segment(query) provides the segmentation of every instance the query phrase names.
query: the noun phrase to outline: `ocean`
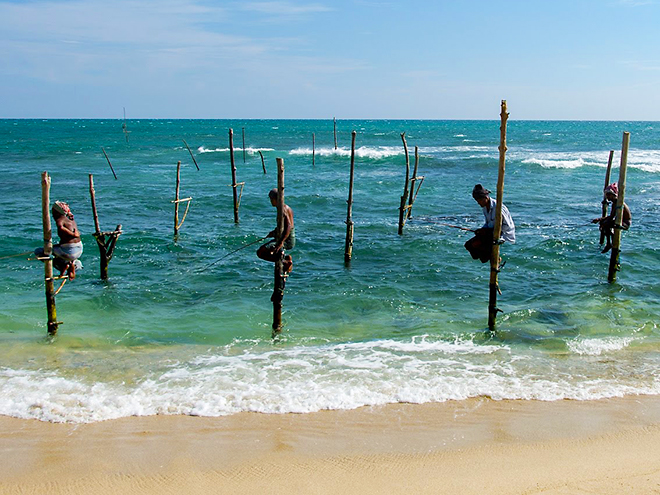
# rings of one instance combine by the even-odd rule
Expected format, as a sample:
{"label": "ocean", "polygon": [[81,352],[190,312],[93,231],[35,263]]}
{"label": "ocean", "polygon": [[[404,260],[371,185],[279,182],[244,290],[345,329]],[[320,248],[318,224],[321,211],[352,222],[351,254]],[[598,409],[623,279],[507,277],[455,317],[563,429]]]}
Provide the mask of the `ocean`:
{"label": "ocean", "polygon": [[[488,121],[337,120],[338,149],[334,149],[333,120],[127,120],[127,139],[120,120],[0,120],[0,399],[0,415],[54,422],[86,423],[130,416],[169,414],[220,416],[241,412],[298,413],[396,403],[459,401],[474,397],[552,401],[564,399],[585,400],[660,393],[660,285],[657,281],[660,233],[660,122],[517,121],[510,107],[504,200],[516,224],[517,243],[504,245],[496,332],[487,331],[489,266],[472,259],[463,246],[471,233],[440,224],[477,228],[483,224],[483,213],[470,194],[476,182],[496,191],[500,118]],[[57,295],[58,335],[48,338],[42,263],[19,255],[42,245],[41,174],[47,170],[52,179],[51,199],[69,202],[83,236],[83,269]],[[286,202],[294,209],[297,243],[283,301],[283,331],[276,339],[271,336],[273,265],[256,258],[256,241],[275,227],[276,213],[266,194],[277,185],[276,160],[284,158]],[[599,216],[609,150],[615,150],[612,181],[617,180],[623,131],[631,132],[625,200],[632,212],[633,226],[622,235],[621,269],[615,283],[607,283],[609,256],[600,252],[598,228],[589,221]],[[401,133],[405,132],[413,164],[415,145],[419,150],[419,174],[425,178],[402,236],[397,235],[399,203],[406,175]],[[101,228],[106,232],[123,225],[106,282],[101,280],[87,175],[93,174]],[[354,247],[351,265],[343,263],[352,131],[357,131],[353,203]],[[173,234],[173,204],[177,161],[181,161],[181,196],[194,198],[177,239]],[[228,132],[233,128],[237,181],[244,182],[238,224],[234,224]],[[100,147],[107,152],[118,178],[113,176]],[[200,169],[196,170],[183,139],[194,153]],[[315,137],[315,156],[312,164],[312,133]]]}

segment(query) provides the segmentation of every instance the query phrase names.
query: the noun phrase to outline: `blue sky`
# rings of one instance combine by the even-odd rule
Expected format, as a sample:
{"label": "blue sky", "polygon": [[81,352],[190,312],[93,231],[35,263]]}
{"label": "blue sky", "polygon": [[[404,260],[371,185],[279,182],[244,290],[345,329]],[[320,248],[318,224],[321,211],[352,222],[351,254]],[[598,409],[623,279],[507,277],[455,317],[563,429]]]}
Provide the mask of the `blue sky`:
{"label": "blue sky", "polygon": [[512,119],[660,120],[660,0],[588,0],[464,1],[290,0],[286,1],[132,0],[34,0],[26,1],[0,1],[0,118],[121,118],[125,106],[128,118],[347,118],[497,119],[501,99],[506,99]]}

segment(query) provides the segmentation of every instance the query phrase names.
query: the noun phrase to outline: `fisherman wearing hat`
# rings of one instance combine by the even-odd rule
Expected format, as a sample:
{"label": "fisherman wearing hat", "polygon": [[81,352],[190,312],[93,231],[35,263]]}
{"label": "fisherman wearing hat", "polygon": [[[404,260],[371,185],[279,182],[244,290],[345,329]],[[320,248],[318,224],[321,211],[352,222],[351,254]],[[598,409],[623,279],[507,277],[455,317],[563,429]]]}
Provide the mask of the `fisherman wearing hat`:
{"label": "fisherman wearing hat", "polygon": [[[79,259],[83,252],[83,247],[78,229],[74,217],[68,204],[61,201],[56,201],[51,210],[52,214],[57,226],[58,235],[61,243],[53,245],[52,251],[54,258],[53,262],[55,267],[59,270],[61,275],[66,271],[70,280],[74,279],[76,275],[76,268],[81,268],[82,266]],[[40,257],[44,255],[43,248],[39,248],[34,252]]]}
{"label": "fisherman wearing hat", "polygon": [[[272,237],[276,239],[270,241],[259,247],[257,251],[257,256],[261,259],[268,261],[275,262],[283,249],[290,250],[295,246],[295,233],[293,211],[288,205],[284,204],[282,213],[283,219],[283,230],[279,238],[276,237],[276,230],[269,232],[266,237]],[[283,268],[285,273],[291,272],[293,264],[292,258],[289,254],[284,257]],[[278,190],[275,188],[269,191],[269,199],[272,206],[277,207],[278,199]]]}
{"label": "fisherman wearing hat", "polygon": [[[612,247],[611,241],[616,219],[616,205],[618,197],[618,183],[615,182],[607,186],[603,192],[607,201],[612,203],[612,207],[610,215],[593,219],[591,223],[598,223],[600,229],[604,234],[606,238],[606,244],[601,253],[607,253]],[[623,206],[622,224],[621,229],[628,230],[631,224],[632,219],[630,209],[624,201]]]}
{"label": "fisherman wearing hat", "polygon": [[[479,259],[483,264],[490,260],[492,252],[492,247],[494,243],[493,235],[496,213],[496,200],[490,197],[490,191],[485,188],[479,183],[473,187],[472,195],[476,202],[482,207],[485,219],[484,225],[475,231],[475,237],[469,240],[465,243],[465,247],[470,253],[473,259]],[[507,207],[502,203],[502,224],[501,237],[497,242],[501,244],[506,241],[511,243],[515,243],[515,225]]]}

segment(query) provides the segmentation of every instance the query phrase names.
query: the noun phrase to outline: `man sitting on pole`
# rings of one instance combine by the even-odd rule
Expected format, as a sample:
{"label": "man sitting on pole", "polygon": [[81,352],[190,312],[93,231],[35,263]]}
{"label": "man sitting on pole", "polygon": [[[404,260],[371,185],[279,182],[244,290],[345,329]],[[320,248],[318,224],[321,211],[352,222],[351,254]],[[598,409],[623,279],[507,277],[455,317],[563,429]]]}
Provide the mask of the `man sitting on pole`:
{"label": "man sitting on pole", "polygon": [[[479,259],[483,264],[490,260],[492,252],[492,247],[494,243],[493,235],[496,213],[496,200],[490,197],[490,191],[485,188],[479,183],[473,187],[472,195],[475,200],[482,208],[485,218],[485,222],[483,226],[475,231],[475,237],[467,241],[464,246],[470,253],[473,259]],[[501,244],[506,241],[511,243],[515,243],[515,225],[507,207],[502,203],[502,226],[501,237],[497,242]]]}

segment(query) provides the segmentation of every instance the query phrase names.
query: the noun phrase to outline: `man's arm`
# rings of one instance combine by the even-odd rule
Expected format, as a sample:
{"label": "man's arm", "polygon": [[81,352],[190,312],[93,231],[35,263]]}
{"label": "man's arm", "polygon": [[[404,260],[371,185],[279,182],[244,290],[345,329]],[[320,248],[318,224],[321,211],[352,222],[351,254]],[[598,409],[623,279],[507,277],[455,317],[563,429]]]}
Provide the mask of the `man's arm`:
{"label": "man's arm", "polygon": [[58,234],[63,233],[69,236],[74,237],[78,237],[77,229],[75,225],[76,224],[72,224],[72,230],[67,226],[63,217],[56,220],[57,230],[58,228]]}
{"label": "man's arm", "polygon": [[284,223],[282,235],[278,241],[275,247],[276,252],[282,249],[283,245],[288,238],[291,232],[293,224],[292,217],[292,212],[290,208],[287,208],[284,213],[283,217]]}

